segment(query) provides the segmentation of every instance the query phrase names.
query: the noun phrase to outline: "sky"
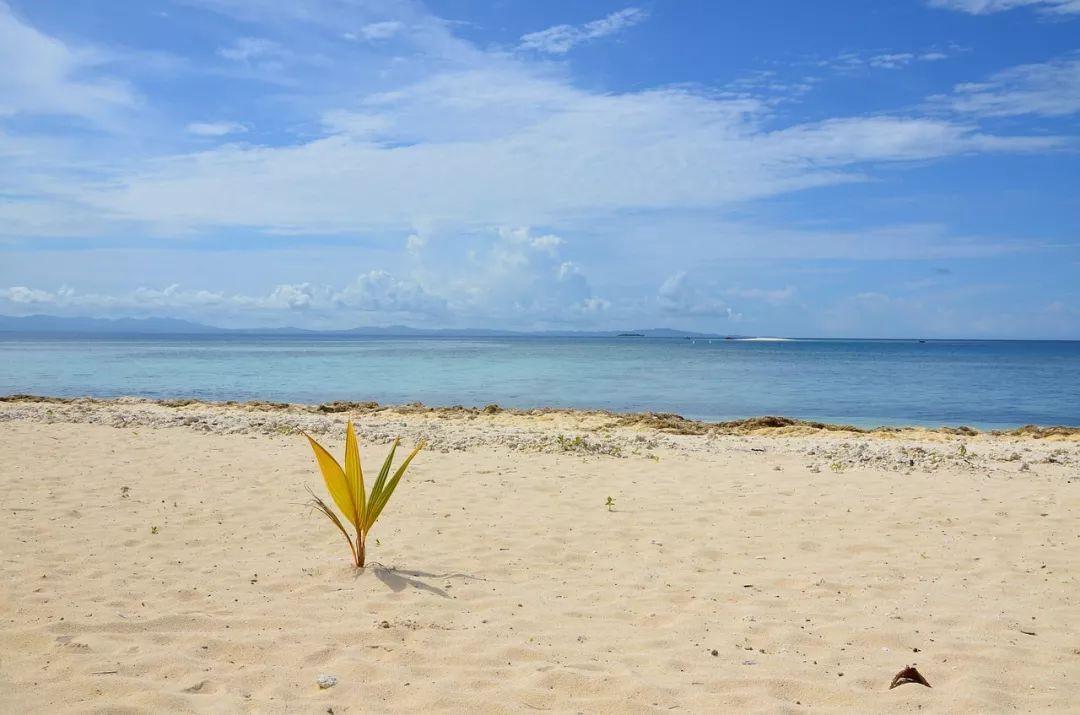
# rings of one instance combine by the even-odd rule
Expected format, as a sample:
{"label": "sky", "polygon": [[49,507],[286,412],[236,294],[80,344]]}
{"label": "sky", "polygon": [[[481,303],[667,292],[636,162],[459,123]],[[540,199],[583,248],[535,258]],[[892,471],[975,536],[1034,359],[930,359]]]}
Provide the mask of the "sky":
{"label": "sky", "polygon": [[381,325],[593,330],[668,327],[729,334],[846,337],[1080,338],[1080,0],[754,0],[548,1],[506,0],[0,0],[0,314],[111,317],[169,316],[229,327],[342,328]]}

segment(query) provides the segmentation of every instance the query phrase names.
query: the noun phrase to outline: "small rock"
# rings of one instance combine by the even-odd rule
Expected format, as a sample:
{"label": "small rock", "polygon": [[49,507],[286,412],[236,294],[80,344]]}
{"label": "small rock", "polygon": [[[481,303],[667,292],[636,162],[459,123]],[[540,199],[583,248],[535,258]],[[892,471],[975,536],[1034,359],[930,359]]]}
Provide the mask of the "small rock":
{"label": "small rock", "polygon": [[335,676],[326,674],[321,674],[315,679],[320,689],[326,689],[335,686],[337,683],[337,679]]}

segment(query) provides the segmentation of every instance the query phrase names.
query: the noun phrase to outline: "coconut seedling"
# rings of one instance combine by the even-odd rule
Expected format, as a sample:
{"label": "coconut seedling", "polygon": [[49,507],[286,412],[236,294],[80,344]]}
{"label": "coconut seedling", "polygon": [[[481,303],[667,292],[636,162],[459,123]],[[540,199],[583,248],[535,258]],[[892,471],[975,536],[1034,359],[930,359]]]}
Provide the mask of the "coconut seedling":
{"label": "coconut seedling", "polygon": [[345,537],[348,543],[354,565],[358,568],[364,568],[368,534],[379,517],[414,457],[425,444],[419,443],[390,477],[390,471],[396,449],[401,441],[396,438],[368,495],[366,492],[355,431],[351,420],[347,423],[344,469],[331,454],[309,435],[305,434],[314,450],[317,462],[333,502],[352,528],[352,534],[333,509],[309,489],[312,498],[311,505],[325,515]]}

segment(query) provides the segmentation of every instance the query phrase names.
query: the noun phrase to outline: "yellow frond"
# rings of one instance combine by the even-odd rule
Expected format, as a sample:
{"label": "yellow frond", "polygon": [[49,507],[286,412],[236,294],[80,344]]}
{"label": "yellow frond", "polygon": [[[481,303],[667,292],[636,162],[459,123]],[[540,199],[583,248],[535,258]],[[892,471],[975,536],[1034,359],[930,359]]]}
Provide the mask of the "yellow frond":
{"label": "yellow frond", "polygon": [[350,419],[347,424],[346,437],[345,466],[344,472],[352,495],[355,512],[355,517],[352,521],[354,525],[363,524],[365,515],[365,488],[357,440],[353,424]]}
{"label": "yellow frond", "polygon": [[328,490],[334,502],[345,517],[355,527],[358,522],[356,518],[356,510],[350,486],[340,465],[332,455],[309,435],[305,434],[312,447]]}
{"label": "yellow frond", "polygon": [[365,519],[363,523],[365,536],[372,527],[386,505],[411,462],[418,452],[424,447],[425,443],[421,440],[406,458],[390,480],[380,492],[378,502],[373,499],[369,506]]}

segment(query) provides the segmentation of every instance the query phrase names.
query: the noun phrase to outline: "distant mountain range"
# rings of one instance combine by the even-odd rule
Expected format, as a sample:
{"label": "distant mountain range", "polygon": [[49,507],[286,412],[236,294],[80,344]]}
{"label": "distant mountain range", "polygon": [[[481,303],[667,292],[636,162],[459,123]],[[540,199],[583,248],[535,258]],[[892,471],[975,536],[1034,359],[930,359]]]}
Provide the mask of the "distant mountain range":
{"label": "distant mountain range", "polygon": [[32,332],[37,333],[105,333],[154,334],[172,333],[189,334],[224,333],[230,331],[183,320],[170,318],[131,318],[109,319],[78,317],[63,317],[44,315],[33,315],[24,317],[0,316],[0,331]]}
{"label": "distant mountain range", "polygon": [[221,328],[173,318],[124,318],[114,319],[36,315],[20,317],[0,315],[0,332],[59,334],[215,334],[310,335],[398,336],[467,337],[503,337],[526,336],[569,337],[624,337],[629,340],[639,337],[681,338],[686,337],[721,337],[717,335],[663,328],[610,331],[518,331],[491,329],[432,329],[401,326],[358,327],[344,330],[308,330],[294,327],[238,329]]}

